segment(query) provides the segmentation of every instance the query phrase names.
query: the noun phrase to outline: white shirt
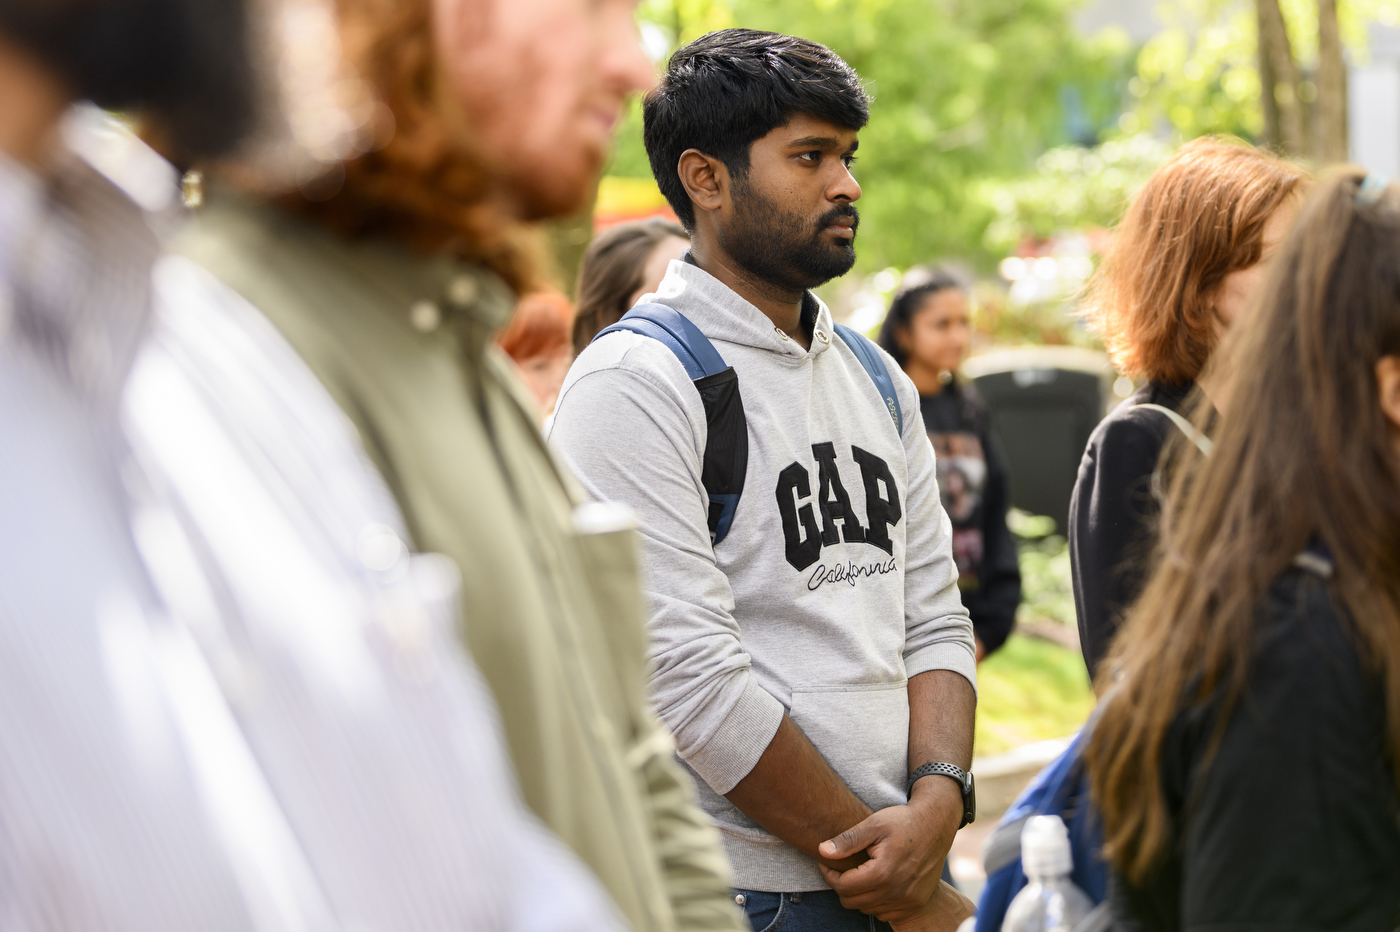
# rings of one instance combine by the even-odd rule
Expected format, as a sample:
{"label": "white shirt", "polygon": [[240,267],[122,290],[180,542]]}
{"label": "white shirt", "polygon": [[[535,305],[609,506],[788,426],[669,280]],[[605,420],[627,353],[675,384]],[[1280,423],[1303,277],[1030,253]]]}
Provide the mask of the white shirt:
{"label": "white shirt", "polygon": [[[305,930],[619,929],[622,922],[592,878],[524,809],[514,790],[489,695],[451,633],[455,570],[442,557],[410,555],[394,505],[332,400],[265,320],[206,274],[182,259],[162,259],[155,275],[159,314],[150,328],[150,270],[160,245],[149,214],[81,160],[62,156],[47,179],[0,160],[0,529],[0,915],[0,929]],[[103,150],[90,124],[72,148]]]}

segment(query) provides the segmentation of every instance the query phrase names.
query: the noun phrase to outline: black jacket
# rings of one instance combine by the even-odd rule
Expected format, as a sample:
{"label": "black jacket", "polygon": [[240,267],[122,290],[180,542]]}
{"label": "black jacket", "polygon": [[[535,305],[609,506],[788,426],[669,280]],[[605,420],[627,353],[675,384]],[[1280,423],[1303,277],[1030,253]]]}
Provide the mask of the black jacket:
{"label": "black jacket", "polygon": [[1164,444],[1177,429],[1164,413],[1148,410],[1134,410],[1134,405],[1154,404],[1176,410],[1182,407],[1194,385],[1184,384],[1147,383],[1095,428],[1084,453],[1071,499],[1068,534],[1074,595],[1082,651],[1091,676],[1109,647],[1123,614],[1140,592],[1148,576],[1146,562],[1155,544],[1159,499],[1152,482]]}
{"label": "black jacket", "polygon": [[1175,830],[1172,853],[1142,888],[1111,878],[1110,899],[1117,926],[1135,932],[1166,930],[1392,930],[1400,917],[1400,807],[1388,752],[1384,701],[1376,675],[1361,663],[1345,614],[1320,575],[1293,567],[1276,580],[1260,606],[1246,693],[1233,709],[1219,749],[1210,757],[1219,697],[1179,711],[1164,740],[1161,776]]}
{"label": "black jacket", "polygon": [[939,395],[921,396],[921,414],[937,456],[939,493],[953,526],[953,553],[959,569],[959,589],[977,634],[989,655],[1003,644],[1013,628],[1022,590],[1017,547],[1005,521],[1009,504],[1009,475],[1006,459],[992,429],[987,408],[971,387],[954,382],[949,383]]}

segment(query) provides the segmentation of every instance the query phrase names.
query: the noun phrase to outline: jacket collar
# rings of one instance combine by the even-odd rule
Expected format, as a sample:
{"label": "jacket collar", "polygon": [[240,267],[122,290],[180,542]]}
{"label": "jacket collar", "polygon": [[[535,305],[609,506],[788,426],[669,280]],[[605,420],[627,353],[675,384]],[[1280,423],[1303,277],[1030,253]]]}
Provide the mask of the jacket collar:
{"label": "jacket collar", "polygon": [[373,302],[376,311],[395,316],[425,334],[441,330],[470,334],[472,347],[479,350],[511,318],[516,295],[503,279],[482,265],[444,254],[424,254],[383,237],[344,238],[303,217],[219,182],[210,185],[210,202],[252,218],[255,224],[270,231],[289,248],[323,257],[350,280],[372,291],[380,299]]}
{"label": "jacket collar", "polygon": [[71,108],[61,127],[61,140],[41,174],[0,155],[0,201],[7,206],[0,220],[0,339],[18,342],[87,397],[105,404],[116,403],[149,319],[150,269],[161,251],[163,238],[183,218],[175,170],[110,116],[87,104]]}

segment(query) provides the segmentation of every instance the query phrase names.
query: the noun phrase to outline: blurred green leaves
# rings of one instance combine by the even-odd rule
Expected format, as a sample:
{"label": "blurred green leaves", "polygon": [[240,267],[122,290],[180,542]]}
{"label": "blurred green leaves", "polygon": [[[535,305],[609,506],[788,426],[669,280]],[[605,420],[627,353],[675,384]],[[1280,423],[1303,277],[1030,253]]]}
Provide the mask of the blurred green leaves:
{"label": "blurred green leaves", "polygon": [[[1096,144],[1102,131],[1114,127],[1122,104],[1122,86],[1131,73],[1132,51],[1125,36],[1110,32],[1090,39],[1077,35],[1070,20],[1072,0],[645,0],[639,14],[646,27],[665,31],[674,44],[723,26],[736,25],[802,35],[832,47],[860,73],[874,99],[871,122],[863,133],[857,176],[863,187],[860,268],[872,270],[955,256],[987,271],[1001,255],[990,251],[983,234],[998,212],[975,192],[987,178],[1017,178],[1031,171],[1045,150],[1072,143]],[[634,109],[621,131],[611,173],[639,177],[649,173],[640,138],[640,113]]]}
{"label": "blurred green leaves", "polygon": [[1064,535],[1056,533],[1055,520],[1049,517],[1032,515],[1013,508],[1008,512],[1008,526],[1017,538],[1023,595],[1017,618],[1022,622],[1044,620],[1053,621],[1073,627],[1077,624],[1073,596],[1068,546]]}
{"label": "blurred green leaves", "polygon": [[1096,704],[1082,656],[1076,651],[1040,640],[1013,633],[1002,648],[985,661],[978,669],[978,702],[974,753],[979,757],[1001,754],[1028,743],[1069,736],[1081,727]]}
{"label": "blurred green leaves", "polygon": [[1108,228],[1117,222],[1131,194],[1172,151],[1172,147],[1152,135],[1138,134],[1090,148],[1073,146],[1050,149],[1036,160],[1033,172],[1009,181],[988,178],[973,189],[976,197],[991,207],[995,214],[984,235],[983,244],[991,254],[1009,254],[1024,237],[1046,238],[1064,229]]}
{"label": "blurred green leaves", "polygon": [[[1128,134],[1144,131],[1166,131],[1182,140],[1219,132],[1256,140],[1263,129],[1255,5],[1251,0],[1173,0],[1158,5],[1157,11],[1167,28],[1144,45],[1137,57],[1136,74],[1127,86],[1134,101],[1120,119],[1120,128]],[[1299,92],[1306,103],[1317,91],[1309,76],[1318,57],[1318,10],[1316,0],[1280,0],[1294,56],[1305,77]],[[1395,0],[1340,0],[1337,12],[1343,40],[1354,59],[1366,59],[1367,25],[1372,22],[1393,26],[1400,22],[1400,3]]]}
{"label": "blurred green leaves", "polygon": [[[1258,140],[1263,128],[1254,0],[1164,0],[1156,9],[1164,30],[1135,49],[1124,34],[1111,30],[1089,37],[1079,35],[1071,22],[1078,0],[643,0],[638,16],[657,47],[671,48],[714,29],[737,25],[802,35],[831,46],[860,72],[875,100],[855,173],[863,188],[859,272],[955,259],[985,274],[1020,242],[1070,230],[1113,225],[1132,191],[1178,142],[1211,132]],[[1318,54],[1317,0],[1280,0],[1293,50],[1301,70],[1300,97],[1316,92],[1310,76]],[[1367,24],[1400,25],[1400,0],[1339,0],[1341,34],[1353,58],[1364,62]],[[621,130],[610,173],[633,178],[651,174],[641,142],[640,107],[633,106]]]}

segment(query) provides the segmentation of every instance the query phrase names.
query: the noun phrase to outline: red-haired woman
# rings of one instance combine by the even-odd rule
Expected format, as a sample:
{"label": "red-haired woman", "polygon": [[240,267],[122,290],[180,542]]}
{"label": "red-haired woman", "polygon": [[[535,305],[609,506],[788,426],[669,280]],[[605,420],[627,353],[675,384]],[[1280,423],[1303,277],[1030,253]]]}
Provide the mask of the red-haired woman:
{"label": "red-haired woman", "polygon": [[1086,756],[1094,797],[1102,813],[1106,856],[1116,876],[1109,893],[1118,927],[1139,930],[1391,930],[1400,914],[1400,800],[1395,773],[1400,754],[1400,190],[1349,168],[1321,185],[1307,202],[1264,287],[1256,321],[1233,352],[1234,382],[1211,456],[1187,459],[1164,504],[1157,566],[1104,665],[1118,676],[1095,728]]}
{"label": "red-haired woman", "polygon": [[1146,377],[1145,385],[1101,423],[1093,433],[1081,463],[1071,503],[1069,537],[1075,599],[1083,653],[1091,675],[1108,648],[1122,616],[1141,590],[1147,556],[1152,550],[1158,503],[1151,484],[1165,440],[1178,430],[1163,408],[1176,413],[1198,387],[1210,401],[1218,401],[1218,388],[1201,375],[1221,338],[1246,312],[1269,259],[1286,234],[1296,208],[1295,195],[1306,176],[1299,168],[1241,143],[1204,139],[1188,143],[1154,173],[1133,199],[1089,290],[1084,314],[1101,335],[1116,366],[1127,377]]}
{"label": "red-haired woman", "polygon": [[546,418],[552,413],[558,394],[573,358],[571,336],[574,320],[573,309],[565,295],[552,291],[536,291],[520,296],[508,326],[497,336],[497,341],[514,362],[519,375],[537,402],[541,416]]}

